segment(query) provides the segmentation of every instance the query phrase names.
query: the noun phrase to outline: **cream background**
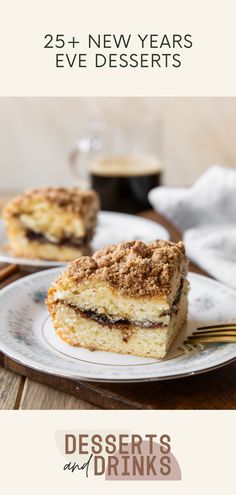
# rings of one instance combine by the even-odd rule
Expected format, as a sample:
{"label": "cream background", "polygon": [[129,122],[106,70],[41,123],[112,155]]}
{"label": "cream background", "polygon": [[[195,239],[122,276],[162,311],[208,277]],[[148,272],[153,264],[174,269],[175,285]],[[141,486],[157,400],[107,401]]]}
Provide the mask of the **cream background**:
{"label": "cream background", "polygon": [[202,97],[190,98],[124,98],[100,98],[0,98],[0,191],[8,192],[20,190],[26,187],[61,184],[69,185],[73,183],[68,170],[68,156],[72,145],[81,133],[87,122],[92,119],[103,119],[121,126],[128,122],[132,125],[146,121],[152,122],[160,120],[162,128],[162,155],[165,173],[164,182],[170,185],[190,185],[212,163],[221,163],[227,166],[236,167],[236,148],[235,144],[236,128],[236,98],[206,98]]}
{"label": "cream background", "polygon": [[[80,493],[93,494],[98,493],[119,495],[123,493],[143,495],[144,490],[151,495],[198,495],[202,493],[217,495],[224,493],[231,495],[235,494],[235,411],[161,411],[80,411],[0,411],[1,429],[1,447],[0,452],[1,474],[1,487],[6,489],[9,494],[17,493],[27,495],[38,495],[52,493],[59,495]],[[106,481],[101,477],[84,478],[84,472],[78,471],[74,473],[62,470],[66,460],[60,451],[56,442],[58,431],[95,431],[114,431],[138,433],[155,433],[159,435],[166,433],[170,435],[172,451],[180,465],[182,473],[182,481],[132,481],[122,481],[118,482]],[[79,463],[81,456],[71,456]]]}
{"label": "cream background", "polygon": [[[65,2],[54,0],[43,0],[37,2],[30,0],[22,0],[18,2],[0,0],[4,7],[1,12],[0,21],[1,64],[0,95],[5,96],[117,96],[125,95],[140,96],[198,96],[203,95],[216,96],[221,95],[234,96],[236,87],[235,56],[235,21],[236,7],[235,0],[216,1],[212,0],[171,0],[167,2],[160,0],[146,0],[142,2],[135,0],[120,0],[116,2],[109,0],[69,0]],[[79,47],[82,53],[87,49],[87,33],[132,34],[133,40],[131,49],[134,53],[141,50],[136,35],[173,33],[192,34],[194,43],[192,48],[184,52],[182,66],[178,69],[172,67],[159,69],[113,69],[105,68],[99,70],[90,65],[87,69],[55,69],[55,50],[44,49],[44,37],[46,33],[57,34],[62,33],[69,37],[79,35],[81,43]]]}

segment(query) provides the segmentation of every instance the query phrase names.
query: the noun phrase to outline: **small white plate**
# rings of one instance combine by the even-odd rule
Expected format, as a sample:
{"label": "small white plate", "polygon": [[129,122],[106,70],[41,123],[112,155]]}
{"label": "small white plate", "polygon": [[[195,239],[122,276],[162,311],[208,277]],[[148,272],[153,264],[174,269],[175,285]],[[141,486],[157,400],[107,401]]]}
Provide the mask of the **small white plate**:
{"label": "small white plate", "polygon": [[[121,213],[101,211],[98,216],[98,223],[93,241],[92,242],[92,250],[95,251],[109,244],[115,244],[124,241],[137,239],[145,242],[149,242],[158,239],[169,240],[169,234],[167,230],[159,224],[150,220],[137,216]],[[17,264],[24,266],[39,267],[50,267],[63,266],[67,262],[48,261],[37,259],[30,259],[13,256],[7,253],[6,247],[8,243],[3,220],[0,220],[0,262],[3,262]]]}
{"label": "small white plate", "polygon": [[236,359],[236,344],[213,344],[199,350],[181,354],[179,349],[186,336],[192,332],[200,324],[219,322],[236,321],[235,292],[221,284],[208,278],[193,273],[189,274],[190,287],[189,302],[189,314],[188,321],[165,360],[160,360],[89,350],[70,346],[62,341],[54,332],[44,301],[47,290],[53,279],[62,271],[59,269],[51,269],[27,276],[3,289],[0,293],[0,350],[8,356],[25,365],[43,372],[69,378],[91,381],[132,382],[170,379],[205,372],[219,367]]}

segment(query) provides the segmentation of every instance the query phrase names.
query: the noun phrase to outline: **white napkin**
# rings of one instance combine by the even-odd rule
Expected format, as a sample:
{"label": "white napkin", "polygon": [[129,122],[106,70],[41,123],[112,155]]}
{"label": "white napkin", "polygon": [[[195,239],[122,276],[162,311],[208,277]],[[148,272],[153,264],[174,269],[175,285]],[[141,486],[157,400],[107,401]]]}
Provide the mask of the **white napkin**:
{"label": "white napkin", "polygon": [[149,200],[155,210],[160,212],[173,223],[182,232],[188,257],[215,278],[236,289],[236,170],[218,165],[214,165],[207,170],[196,182],[191,188],[180,188],[158,187],[149,192]]}

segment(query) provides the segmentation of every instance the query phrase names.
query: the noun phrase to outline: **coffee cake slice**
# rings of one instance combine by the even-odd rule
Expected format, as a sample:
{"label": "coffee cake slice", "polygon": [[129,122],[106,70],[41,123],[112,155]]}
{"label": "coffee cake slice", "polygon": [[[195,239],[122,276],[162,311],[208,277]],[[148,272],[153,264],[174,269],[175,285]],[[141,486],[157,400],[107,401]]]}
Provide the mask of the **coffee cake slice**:
{"label": "coffee cake slice", "polygon": [[95,191],[82,191],[77,188],[62,188],[50,187],[45,188],[29,190],[10,201],[5,207],[3,211],[10,247],[14,255],[31,258],[37,258],[46,260],[69,261],[86,254],[90,254],[90,248],[89,244],[94,232],[99,206],[99,202],[98,197]]}
{"label": "coffee cake slice", "polygon": [[188,264],[185,254],[184,246],[182,242],[176,244],[168,241],[157,241],[149,244],[145,244],[139,241],[133,241],[107,247],[96,253],[91,257],[83,257],[70,263],[65,270],[53,284],[48,293],[47,304],[56,333],[66,342],[72,345],[84,347],[93,350],[109,351],[146,357],[159,358],[164,358],[171,344],[185,322],[187,313],[187,292],[188,284],[186,277]]}

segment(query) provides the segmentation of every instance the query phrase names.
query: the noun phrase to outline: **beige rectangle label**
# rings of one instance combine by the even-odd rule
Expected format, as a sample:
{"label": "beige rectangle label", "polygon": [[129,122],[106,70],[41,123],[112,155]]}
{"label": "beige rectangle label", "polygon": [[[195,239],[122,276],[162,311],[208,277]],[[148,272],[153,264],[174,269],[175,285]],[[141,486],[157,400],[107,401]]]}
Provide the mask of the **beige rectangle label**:
{"label": "beige rectangle label", "polygon": [[[95,493],[95,490],[102,490],[102,493],[118,493],[122,490],[137,494],[148,488],[149,494],[185,494],[198,495],[203,492],[217,495],[225,492],[234,494],[235,477],[234,470],[235,458],[235,411],[85,411],[1,411],[0,416],[1,447],[0,451],[1,473],[1,487],[9,493],[39,494],[51,492],[60,495],[67,493]],[[127,470],[132,474],[134,467],[134,455],[137,462],[141,462],[137,445],[141,443],[142,450],[144,444],[140,441],[145,439],[148,449],[140,451],[143,456],[143,471],[146,476],[139,475],[139,479],[127,479],[127,472],[116,481],[116,474],[113,469],[110,477],[102,473],[103,468],[101,458],[105,457],[104,466],[108,466],[108,458],[114,457],[113,442],[121,453],[118,460],[118,469]],[[161,467],[168,465],[167,458],[172,456],[170,467],[174,470],[172,479],[152,476],[152,466],[161,472]],[[160,454],[152,465],[153,450],[150,446],[150,435],[154,436],[154,441],[161,445]],[[127,455],[127,442],[137,446]],[[71,469],[75,462],[82,469]],[[88,470],[85,465],[93,453]],[[124,467],[125,457],[128,458],[126,468]],[[114,463],[114,459],[110,459],[110,464]]]}
{"label": "beige rectangle label", "polygon": [[[86,2],[79,0],[60,2],[56,0],[33,2],[29,0],[22,0],[18,2],[2,2],[0,35],[1,39],[1,67],[0,96],[114,96],[211,95],[235,95],[236,90],[235,51],[235,2],[231,0],[216,2],[212,0],[200,0],[196,2],[185,0],[166,2],[154,0],[147,0],[143,3],[132,0]],[[94,40],[89,48],[89,33]],[[125,38],[118,44],[121,35]]]}

